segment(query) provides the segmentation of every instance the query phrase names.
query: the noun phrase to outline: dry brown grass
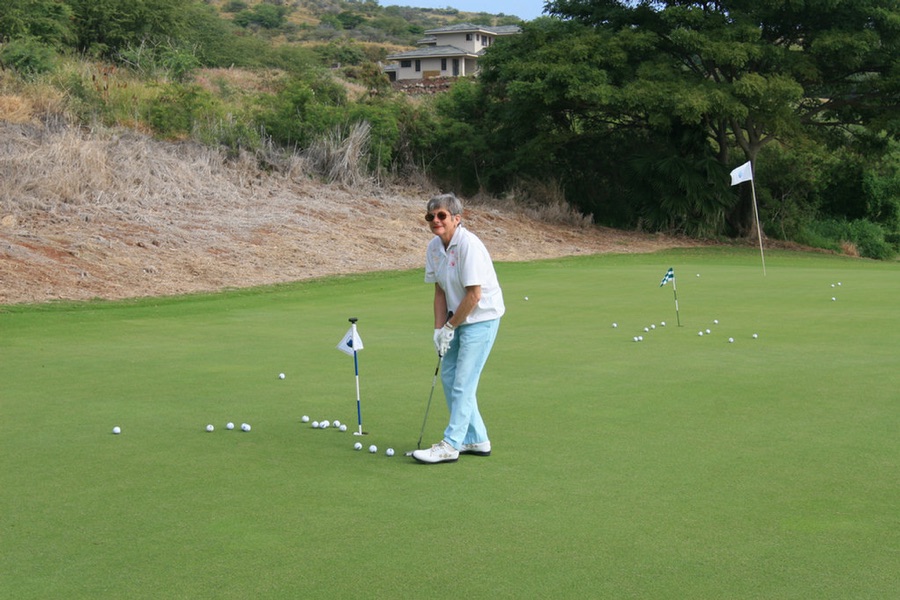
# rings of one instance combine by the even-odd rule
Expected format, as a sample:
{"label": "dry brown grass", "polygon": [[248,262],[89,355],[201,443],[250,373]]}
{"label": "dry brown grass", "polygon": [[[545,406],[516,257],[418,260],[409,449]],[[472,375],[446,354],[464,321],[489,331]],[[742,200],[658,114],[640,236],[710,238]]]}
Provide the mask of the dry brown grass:
{"label": "dry brown grass", "polygon": [[[261,157],[244,155],[233,161],[218,151],[189,142],[165,143],[134,132],[89,133],[79,130],[0,122],[0,304],[66,299],[118,298],[189,293],[301,280],[326,275],[421,267],[424,248],[431,236],[422,219],[424,202],[439,191],[426,181],[378,184],[366,179],[336,179],[336,184],[319,183],[309,157],[277,155],[271,148],[265,171],[258,167]],[[540,220],[533,209],[487,198],[469,199],[464,222],[486,242],[496,260],[522,260],[603,252],[647,252],[663,247],[692,245],[691,241]],[[347,169],[345,162],[358,160],[359,149],[345,139],[335,139],[333,160],[358,177],[362,170]]]}

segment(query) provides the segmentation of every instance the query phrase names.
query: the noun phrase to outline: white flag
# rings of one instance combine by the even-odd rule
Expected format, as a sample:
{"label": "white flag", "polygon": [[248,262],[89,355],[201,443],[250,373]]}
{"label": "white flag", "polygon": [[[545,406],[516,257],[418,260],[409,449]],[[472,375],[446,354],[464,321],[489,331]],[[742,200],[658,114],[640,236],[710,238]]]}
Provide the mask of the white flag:
{"label": "white flag", "polygon": [[733,186],[753,179],[751,162],[749,161],[731,171],[731,185]]}
{"label": "white flag", "polygon": [[354,354],[354,351],[359,351],[363,349],[363,343],[360,337],[356,332],[352,326],[337,346],[337,349],[351,356]]}

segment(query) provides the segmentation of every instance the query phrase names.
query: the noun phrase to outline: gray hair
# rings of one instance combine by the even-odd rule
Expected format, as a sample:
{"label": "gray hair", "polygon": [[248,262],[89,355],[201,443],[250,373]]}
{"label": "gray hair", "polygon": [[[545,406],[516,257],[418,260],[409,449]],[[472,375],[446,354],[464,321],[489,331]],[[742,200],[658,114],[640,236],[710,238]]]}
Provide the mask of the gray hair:
{"label": "gray hair", "polygon": [[433,212],[438,209],[444,209],[448,211],[453,215],[461,215],[463,212],[463,205],[460,199],[453,193],[447,193],[432,197],[428,202],[426,206],[426,212]]}

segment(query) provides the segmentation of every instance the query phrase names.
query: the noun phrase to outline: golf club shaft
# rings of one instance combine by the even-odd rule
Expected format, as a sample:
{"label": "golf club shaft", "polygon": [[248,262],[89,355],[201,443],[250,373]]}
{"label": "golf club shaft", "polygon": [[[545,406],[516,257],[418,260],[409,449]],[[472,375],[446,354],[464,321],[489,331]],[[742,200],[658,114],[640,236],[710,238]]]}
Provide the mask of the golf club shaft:
{"label": "golf club shaft", "polygon": [[[436,385],[437,378],[439,373],[443,358],[443,356],[439,354],[439,358],[434,373],[431,389],[426,407],[425,415],[423,419],[423,423],[420,431],[420,435],[417,442],[417,449],[421,449],[421,443],[424,435],[424,431],[427,421],[429,411]],[[453,312],[449,311],[447,318],[448,322],[453,315]]]}

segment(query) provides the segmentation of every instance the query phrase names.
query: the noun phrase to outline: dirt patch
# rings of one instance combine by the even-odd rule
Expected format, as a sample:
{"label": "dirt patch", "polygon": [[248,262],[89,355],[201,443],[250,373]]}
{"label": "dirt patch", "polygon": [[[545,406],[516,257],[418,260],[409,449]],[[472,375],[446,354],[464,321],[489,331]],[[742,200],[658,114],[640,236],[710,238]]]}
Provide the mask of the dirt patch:
{"label": "dirt patch", "polygon": [[[430,233],[422,217],[426,200],[439,191],[425,184],[382,187],[374,184],[352,189],[317,182],[300,162],[276,172],[261,172],[254,161],[232,161],[200,145],[163,143],[134,133],[102,136],[68,130],[51,132],[0,123],[0,304],[173,295],[303,280],[322,276],[422,267]],[[514,261],[602,253],[634,253],[698,245],[690,239],[544,222],[508,204],[468,203],[463,222],[484,241],[496,261]]]}

